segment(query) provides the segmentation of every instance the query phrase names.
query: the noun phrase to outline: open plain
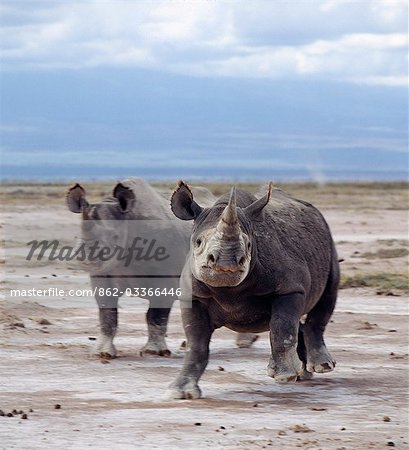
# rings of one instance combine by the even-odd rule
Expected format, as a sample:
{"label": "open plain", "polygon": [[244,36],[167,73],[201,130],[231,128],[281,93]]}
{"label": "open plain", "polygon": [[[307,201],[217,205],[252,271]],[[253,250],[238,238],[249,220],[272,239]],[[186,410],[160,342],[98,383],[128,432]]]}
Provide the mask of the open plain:
{"label": "open plain", "polygon": [[[408,402],[408,185],[404,183],[330,184],[290,184],[281,186],[299,198],[312,202],[321,210],[330,225],[342,263],[342,280],[337,307],[326,334],[328,348],[337,361],[335,372],[315,375],[312,380],[289,385],[277,385],[266,374],[269,351],[268,335],[264,332],[251,349],[236,348],[234,333],[225,329],[217,330],[212,341],[210,362],[201,382],[204,399],[165,402],[162,397],[167,385],[174,379],[183,362],[183,350],[179,347],[184,339],[178,303],[172,311],[167,338],[172,354],[170,358],[140,357],[139,350],[146,341],[145,313],[148,303],[134,297],[120,299],[119,330],[116,340],[119,358],[102,361],[93,356],[92,349],[98,329],[95,299],[86,295],[67,295],[70,289],[75,291],[90,288],[87,274],[60,261],[27,261],[28,242],[37,239],[57,239],[65,245],[73,245],[79,233],[80,217],[69,212],[64,203],[66,184],[2,184],[2,298],[0,306],[0,449],[164,448],[299,449],[409,449]],[[84,183],[91,201],[100,199],[109,192],[114,183]],[[48,289],[54,294],[61,289],[62,295],[11,295],[11,289]],[[215,194],[228,191],[229,185],[209,184]],[[158,188],[170,192],[170,185],[160,184]]]}

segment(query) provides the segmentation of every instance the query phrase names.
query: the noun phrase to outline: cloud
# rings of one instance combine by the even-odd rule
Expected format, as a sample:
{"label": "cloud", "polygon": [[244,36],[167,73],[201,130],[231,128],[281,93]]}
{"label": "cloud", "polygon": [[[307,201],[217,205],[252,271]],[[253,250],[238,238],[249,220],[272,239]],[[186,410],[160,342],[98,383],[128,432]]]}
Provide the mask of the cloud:
{"label": "cloud", "polygon": [[176,72],[187,72],[192,74],[204,76],[208,75],[244,77],[271,78],[317,78],[368,84],[397,85],[406,85],[408,81],[406,73],[407,59],[403,52],[407,46],[407,36],[403,34],[390,34],[386,35],[368,34],[354,34],[340,37],[339,39],[330,41],[319,40],[305,45],[292,47],[288,46],[260,47],[237,47],[235,56],[195,62],[185,62],[168,65]]}
{"label": "cloud", "polygon": [[365,84],[398,86],[407,84],[407,3],[403,0],[374,0],[370,2],[342,0],[317,0],[313,2],[271,2],[263,0],[229,2],[225,1],[178,1],[136,2],[124,1],[49,2],[3,2],[0,10],[2,26],[0,30],[2,69],[9,70],[54,69],[62,68],[79,69],[91,67],[131,67],[151,69],[189,75],[215,77],[322,79]]}

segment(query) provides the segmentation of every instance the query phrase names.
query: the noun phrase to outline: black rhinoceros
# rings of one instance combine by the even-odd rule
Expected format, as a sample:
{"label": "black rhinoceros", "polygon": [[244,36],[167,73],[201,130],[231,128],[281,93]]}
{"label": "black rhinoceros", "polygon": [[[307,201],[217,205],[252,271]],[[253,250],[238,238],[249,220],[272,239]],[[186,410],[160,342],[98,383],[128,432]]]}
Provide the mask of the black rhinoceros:
{"label": "black rhinoceros", "polygon": [[[113,341],[117,329],[118,319],[117,304],[120,297],[125,294],[134,295],[148,299],[151,303],[146,316],[148,328],[148,341],[141,351],[142,354],[154,354],[165,356],[170,354],[165,339],[169,313],[173,302],[177,297],[178,279],[187,253],[186,237],[189,233],[189,226],[180,228],[170,210],[168,201],[142,179],[129,179],[116,185],[112,195],[97,203],[89,204],[85,196],[85,191],[78,183],[67,192],[67,205],[72,212],[82,214],[80,245],[84,248],[85,257],[80,261],[80,267],[90,273],[91,282],[99,308],[100,328],[100,335],[97,341],[96,353],[103,358],[116,357],[116,350]],[[168,252],[171,245],[173,254],[169,265],[161,262],[168,255],[156,253],[160,247],[154,248],[152,244],[158,245],[165,238]],[[92,257],[92,250],[97,245],[98,250]],[[162,295],[163,289],[166,289],[166,295]]]}
{"label": "black rhinoceros", "polygon": [[224,326],[239,332],[270,332],[271,354],[267,373],[278,382],[288,382],[311,377],[312,372],[325,372],[333,370],[335,363],[324,343],[323,333],[335,307],[339,278],[339,265],[337,255],[328,225],[319,211],[309,203],[292,198],[280,190],[269,187],[267,194],[258,199],[247,191],[232,189],[231,193],[222,196],[211,207],[203,208],[195,199],[187,184],[180,182],[171,199],[172,211],[181,220],[194,220],[189,257],[185,265],[181,279],[182,301],[186,301],[186,307],[182,308],[183,325],[188,339],[184,365],[178,377],[170,386],[166,394],[167,398],[199,398],[201,394],[198,382],[208,362],[210,337],[215,329]]}

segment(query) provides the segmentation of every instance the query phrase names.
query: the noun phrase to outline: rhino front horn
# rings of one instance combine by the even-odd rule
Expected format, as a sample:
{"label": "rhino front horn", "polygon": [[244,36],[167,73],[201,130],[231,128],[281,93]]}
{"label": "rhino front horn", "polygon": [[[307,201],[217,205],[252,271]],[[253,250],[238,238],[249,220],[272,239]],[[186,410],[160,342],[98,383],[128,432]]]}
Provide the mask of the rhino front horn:
{"label": "rhino front horn", "polygon": [[234,236],[240,233],[240,229],[237,212],[236,199],[236,191],[234,186],[231,191],[229,201],[221,216],[221,217],[217,226],[217,230],[225,234]]}

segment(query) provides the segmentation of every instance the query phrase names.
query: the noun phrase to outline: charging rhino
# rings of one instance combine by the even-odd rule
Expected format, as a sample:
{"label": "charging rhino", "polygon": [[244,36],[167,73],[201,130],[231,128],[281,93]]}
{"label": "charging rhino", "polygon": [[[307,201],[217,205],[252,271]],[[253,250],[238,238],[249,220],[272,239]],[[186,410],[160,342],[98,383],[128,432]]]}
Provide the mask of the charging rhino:
{"label": "charging rhino", "polygon": [[268,367],[268,375],[283,383],[311,377],[313,372],[327,372],[333,370],[335,363],[324,342],[323,333],[335,307],[339,278],[338,258],[328,225],[318,210],[309,203],[292,198],[280,190],[269,187],[267,194],[258,199],[247,191],[231,189],[231,193],[219,198],[211,207],[205,208],[199,205],[187,184],[180,182],[171,199],[172,212],[181,220],[194,220],[189,257],[184,267],[181,279],[182,292],[191,292],[191,297],[185,296],[186,307],[182,308],[182,317],[187,340],[187,350],[182,371],[166,392],[166,398],[199,398],[201,394],[198,382],[208,362],[210,339],[214,330],[223,326],[238,332],[270,332],[271,355]]}
{"label": "charging rhino", "polygon": [[[153,293],[160,287],[168,292],[172,291],[172,296],[149,297],[150,305],[146,317],[148,329],[148,341],[142,349],[140,354],[155,354],[161,356],[169,356],[170,352],[166,344],[165,337],[170,309],[177,296],[176,291],[179,285],[179,277],[188,252],[188,244],[192,225],[177,220],[171,212],[168,199],[159,193],[143,180],[132,178],[116,185],[111,196],[97,203],[89,204],[83,187],[77,184],[70,188],[66,198],[68,207],[73,213],[82,213],[81,236],[77,248],[82,248],[84,256],[78,266],[90,273],[91,283],[99,309],[100,333],[97,341],[96,352],[101,358],[112,358],[116,356],[116,349],[113,343],[118,324],[118,300],[125,292],[132,294],[138,290],[138,296],[143,296],[140,288],[142,284]],[[133,244],[142,232],[146,234],[151,242],[166,240],[167,250],[172,252],[172,257],[165,266],[152,259],[148,261],[146,255],[141,259],[129,261],[125,255],[120,255],[119,250],[125,251],[128,255],[134,248]],[[212,204],[215,200],[209,190],[203,187],[194,187],[193,191],[203,204]],[[248,347],[256,340],[253,334],[239,333],[237,337],[237,346]],[[99,251],[93,252],[97,243]]]}

